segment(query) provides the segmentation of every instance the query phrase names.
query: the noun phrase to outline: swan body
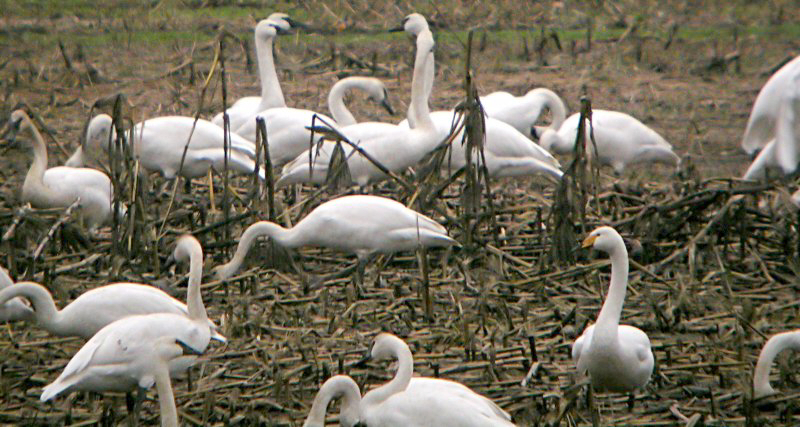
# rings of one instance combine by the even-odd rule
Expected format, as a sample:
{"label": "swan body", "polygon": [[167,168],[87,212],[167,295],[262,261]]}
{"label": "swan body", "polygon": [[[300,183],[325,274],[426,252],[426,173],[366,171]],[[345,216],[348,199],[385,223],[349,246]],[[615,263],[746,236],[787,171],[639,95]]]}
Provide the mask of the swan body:
{"label": "swan body", "polygon": [[242,264],[247,253],[257,237],[264,235],[274,240],[279,245],[290,248],[305,246],[319,246],[354,253],[363,261],[376,252],[388,253],[407,250],[414,250],[420,246],[437,247],[456,245],[458,243],[448,236],[444,227],[428,217],[414,211],[393,200],[377,196],[363,195],[352,195],[338,198],[324,203],[313,210],[292,228],[287,229],[268,221],[255,222],[242,235],[233,258],[229,263],[217,267],[216,271],[219,278],[224,279],[234,274]]}
{"label": "swan body", "polygon": [[[413,126],[403,127],[386,123],[361,123],[341,128],[341,133],[389,170],[399,172],[417,163],[440,142],[435,126],[431,120],[428,105],[430,91],[425,81],[426,63],[432,68],[434,59],[432,52],[434,41],[425,18],[418,14],[411,14],[404,21],[404,31],[416,36],[416,53],[412,84],[411,102],[408,109],[408,120]],[[302,153],[284,167],[277,186],[307,182],[320,184],[325,182],[334,144],[325,142],[320,150],[316,149]],[[371,162],[347,144],[343,145],[352,182],[362,186],[375,181],[386,179],[386,175]]]}
{"label": "swan body", "polygon": [[[35,313],[28,304],[26,304],[22,298],[14,298],[0,304],[0,322],[25,321],[29,321],[34,319]],[[0,267],[0,291],[9,287],[14,284],[7,272],[4,268]]]}
{"label": "swan body", "polygon": [[[149,119],[134,126],[133,153],[147,171],[157,171],[170,180],[178,175],[188,178],[192,178],[205,176],[210,168],[220,171],[224,169],[225,160],[224,141],[224,130],[213,123],[200,119],[195,122],[194,117],[174,116],[166,116]],[[84,164],[89,156],[94,157],[96,153],[106,151],[108,142],[114,135],[111,116],[100,114],[92,119],[87,129],[87,135],[83,145],[71,157],[67,164]],[[230,134],[229,145],[228,168],[242,173],[252,173],[256,170],[254,158],[256,151],[255,144],[235,134]],[[264,178],[264,171],[259,169],[259,177]]]}
{"label": "swan body", "polygon": [[771,76],[759,92],[751,111],[742,141],[742,147],[748,154],[752,154],[757,150],[764,147],[775,138],[777,118],[781,105],[782,95],[794,85],[793,81],[800,73],[800,55],[786,64]]}
{"label": "swan body", "polygon": [[549,110],[552,115],[552,126],[556,128],[560,127],[566,117],[567,109],[562,99],[554,92],[546,88],[536,88],[527,92],[524,96],[516,97],[507,92],[499,91],[480,97],[480,101],[488,117],[496,119],[511,125],[519,132],[529,138],[536,136],[534,132],[539,132],[534,126],[545,109]]}
{"label": "swan body", "polygon": [[[241,126],[254,118],[256,114],[270,108],[286,107],[285,101],[275,67],[273,55],[273,45],[275,37],[279,34],[289,32],[295,23],[286,13],[272,13],[267,19],[259,21],[254,30],[254,37],[261,89],[261,96],[257,97],[252,96],[241,98],[227,109],[231,131],[235,131]],[[222,128],[224,122],[223,113],[219,113],[211,121]]]}
{"label": "swan body", "polygon": [[[379,79],[364,77],[349,77],[339,81],[332,88],[327,102],[334,118],[310,110],[284,107],[280,108],[273,108],[260,112],[256,117],[264,118],[267,131],[267,137],[269,144],[270,157],[274,165],[282,165],[294,159],[308,149],[311,141],[311,132],[307,127],[313,124],[322,125],[320,119],[337,128],[357,123],[354,117],[344,104],[343,99],[346,92],[351,89],[359,89],[368,93],[370,98],[384,106],[391,114],[393,110],[388,102],[388,96],[384,85]],[[249,120],[237,130],[238,134],[252,141],[256,140],[256,120]],[[314,122],[314,115],[318,116],[318,120]]]}
{"label": "swan body", "polygon": [[33,317],[42,328],[55,335],[62,336],[77,336],[88,339],[110,323],[129,316],[156,313],[168,313],[190,318],[195,310],[195,317],[202,317],[216,340],[225,341],[225,337],[216,332],[216,326],[205,314],[200,293],[200,278],[202,274],[202,248],[197,252],[199,245],[192,237],[185,237],[177,242],[176,258],[193,256],[187,293],[188,306],[156,288],[148,285],[129,283],[120,283],[103,286],[87,291],[61,310],[58,310],[50,293],[45,287],[33,282],[19,282],[0,291],[0,306],[13,298],[22,297],[28,299],[33,307]]}
{"label": "swan body", "polygon": [[[74,355],[58,378],[43,389],[41,400],[45,401],[76,391],[113,392],[129,392],[137,387],[148,388],[155,380],[142,370],[142,364],[153,350],[152,343],[158,340],[169,338],[182,344],[199,354],[204,352],[210,342],[210,330],[204,321],[196,321],[184,316],[167,313],[158,313],[126,317],[110,324],[99,331]],[[196,355],[185,355],[169,359],[168,371],[171,376],[175,376],[186,371],[196,360]]]}
{"label": "swan body", "polygon": [[796,78],[792,80],[793,86],[783,86],[784,92],[778,96],[780,100],[777,113],[774,119],[774,138],[768,142],[750,165],[743,178],[747,180],[757,180],[765,178],[767,168],[780,168],[784,174],[790,174],[795,171],[800,160],[800,65]]}
{"label": "swan body", "polygon": [[[611,166],[619,175],[630,165],[648,162],[656,162],[678,167],[680,163],[680,157],[674,153],[670,144],[656,132],[633,117],[622,112],[603,110],[592,110],[592,131],[595,139],[596,149],[592,151],[602,164]],[[575,113],[566,119],[559,129],[551,127],[543,130],[539,144],[546,149],[559,154],[564,154],[572,152],[575,142],[580,118],[580,113]],[[587,122],[586,131],[587,142],[590,142],[590,127]]]}
{"label": "swan body", "polygon": [[45,144],[40,134],[26,113],[21,110],[17,110],[12,113],[10,122],[20,129],[24,127],[30,130],[34,137],[32,143],[34,154],[34,159],[23,184],[22,193],[22,200],[38,208],[66,208],[79,199],[80,212],[86,220],[90,230],[94,230],[111,218],[112,209],[113,191],[110,179],[102,172],[93,169],[62,166],[47,169],[48,158]]}
{"label": "swan body", "polygon": [[777,334],[771,337],[763,347],[759,356],[753,377],[753,398],[757,399],[773,395],[777,393],[770,384],[769,377],[771,366],[776,356],[784,350],[789,349],[796,350],[800,350],[800,330],[796,330]]}
{"label": "swan body", "polygon": [[595,324],[588,327],[572,346],[572,357],[581,373],[588,372],[593,388],[615,392],[631,392],[645,386],[652,374],[654,363],[654,358],[648,336],[641,330],[632,326],[619,325],[628,279],[628,254],[621,236],[612,227],[598,227],[583,242],[583,248],[591,247],[609,253],[612,263],[611,284],[605,301]]}
{"label": "swan body", "polygon": [[395,357],[398,361],[398,369],[394,378],[384,385],[369,392],[362,398],[360,418],[363,425],[388,427],[393,426],[496,426],[508,427],[513,425],[508,414],[487,398],[458,383],[434,378],[412,378],[413,370],[413,358],[408,347],[402,340],[390,334],[382,333],[377,336],[371,351],[371,357],[377,360]]}

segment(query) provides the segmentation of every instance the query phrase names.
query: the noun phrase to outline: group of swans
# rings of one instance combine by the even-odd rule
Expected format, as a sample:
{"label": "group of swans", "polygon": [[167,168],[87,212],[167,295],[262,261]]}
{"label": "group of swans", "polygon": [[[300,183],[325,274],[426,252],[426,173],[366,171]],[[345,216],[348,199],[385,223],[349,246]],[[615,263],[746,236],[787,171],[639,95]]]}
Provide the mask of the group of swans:
{"label": "group of swans", "polygon": [[358,386],[352,378],[342,375],[335,376],[325,381],[316,396],[303,427],[324,427],[326,409],[331,399],[342,398],[339,421],[341,426],[350,427],[357,425],[368,427],[434,426],[451,427],[492,426],[513,427],[510,415],[490,400],[459,383],[443,379],[424,377],[413,377],[413,357],[406,343],[396,336],[382,332],[375,339],[369,354],[372,360],[397,359],[398,367],[394,378],[387,383],[368,392],[362,397]]}
{"label": "group of swans", "polygon": [[116,391],[129,392],[137,388],[148,389],[156,384],[162,411],[162,426],[177,427],[177,415],[170,385],[170,376],[178,376],[185,372],[205,350],[212,339],[226,342],[225,337],[216,332],[216,326],[208,317],[201,295],[203,252],[199,242],[189,235],[179,238],[172,256],[177,262],[189,262],[188,306],[157,289],[147,285],[125,283],[108,285],[86,292],[62,310],[57,310],[50,294],[43,286],[30,282],[22,282],[6,286],[0,292],[0,307],[4,310],[20,296],[31,301],[32,312],[17,316],[16,320],[35,318],[41,327],[56,335],[82,337],[88,340],[69,362],[60,376],[42,390],[41,400],[46,401],[78,390],[101,392]]}
{"label": "group of swans", "polygon": [[759,93],[753,106],[742,141],[742,147],[749,155],[761,150],[746,171],[742,179],[751,180],[765,179],[768,168],[779,168],[785,174],[793,173],[800,162],[800,55],[783,66],[768,80]]}

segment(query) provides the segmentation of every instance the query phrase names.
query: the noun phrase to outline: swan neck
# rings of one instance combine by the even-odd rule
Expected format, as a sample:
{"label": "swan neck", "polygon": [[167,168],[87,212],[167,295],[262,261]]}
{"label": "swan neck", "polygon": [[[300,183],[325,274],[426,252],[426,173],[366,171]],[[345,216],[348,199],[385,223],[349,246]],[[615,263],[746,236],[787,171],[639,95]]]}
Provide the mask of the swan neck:
{"label": "swan neck", "polygon": [[396,355],[398,367],[394,378],[384,385],[376,389],[369,394],[371,398],[370,404],[377,404],[384,401],[393,395],[404,391],[408,388],[413,372],[413,357],[411,352],[407,345],[401,341],[392,343],[392,352]]}
{"label": "swan neck", "polygon": [[198,245],[191,248],[190,257],[190,265],[187,295],[187,304],[189,316],[192,320],[196,320],[205,321],[208,317],[202,298],[201,291],[201,287],[203,264],[203,254]]}
{"label": "swan neck", "polygon": [[27,200],[43,198],[48,200],[58,198],[58,195],[51,191],[44,183],[44,174],[47,169],[48,157],[45,143],[38,129],[34,126],[29,117],[24,116],[22,125],[30,131],[33,137],[32,147],[34,155],[34,159],[23,183],[23,198]]}
{"label": "swan neck", "polygon": [[259,77],[261,84],[261,101],[258,108],[259,112],[271,108],[282,107],[286,106],[285,102],[276,71],[273,54],[273,49],[274,37],[270,37],[263,39],[256,34],[255,38],[255,42],[259,71]]}
{"label": "swan neck", "polygon": [[425,29],[417,35],[415,63],[412,79],[411,101],[409,107],[407,115],[409,124],[413,124],[417,127],[423,127],[427,129],[434,129],[434,125],[430,115],[428,100],[433,83],[428,83],[428,79],[432,79],[435,73],[435,63],[432,49],[434,45],[432,34],[429,30]]}
{"label": "swan neck", "polygon": [[769,376],[774,359],[785,349],[800,349],[800,331],[795,331],[777,334],[770,338],[764,346],[759,356],[756,366],[753,379],[753,384],[756,397],[760,397],[764,395],[771,394],[772,388],[769,382]]}
{"label": "swan neck", "polygon": [[292,230],[284,228],[277,224],[267,221],[259,221],[247,228],[241,237],[233,258],[226,264],[222,265],[219,269],[219,275],[223,278],[227,278],[234,274],[240,267],[251,247],[259,236],[265,236],[274,240],[282,246],[295,247]]}
{"label": "swan neck", "polygon": [[344,102],[344,97],[347,91],[350,89],[358,86],[356,81],[351,79],[337,81],[332,88],[328,96],[328,107],[336,123],[341,126],[346,126],[358,123],[357,122],[354,116],[347,107]]}
{"label": "swan neck", "polygon": [[36,283],[30,282],[21,282],[3,289],[0,293],[0,307],[8,301],[16,297],[22,297],[28,299],[33,307],[34,313],[34,317],[39,325],[45,329],[57,335],[61,335],[62,329],[60,312],[57,308],[50,292],[44,287]]}
{"label": "swan neck", "polygon": [[546,100],[546,104],[552,115],[552,120],[549,127],[554,130],[558,130],[567,118],[567,109],[560,97],[550,90],[544,90],[542,93]]}
{"label": "swan neck", "polygon": [[155,383],[158,394],[160,408],[161,424],[162,427],[178,427],[178,421],[177,410],[174,399],[174,395],[170,379],[167,363],[163,361],[159,361],[155,374]]}
{"label": "swan neck", "polygon": [[616,339],[620,319],[627,287],[629,268],[629,264],[627,251],[621,238],[610,254],[611,260],[611,278],[610,287],[604,303],[598,316],[595,328],[593,342],[608,342]]}
{"label": "swan neck", "polygon": [[81,167],[85,165],[86,161],[82,146],[79,146],[66,162],[64,166],[75,167]]}
{"label": "swan neck", "polygon": [[360,392],[357,385],[351,378],[344,376],[337,376],[326,381],[320,389],[315,398],[306,420],[303,425],[305,427],[324,427],[327,408],[331,400],[341,396],[342,400],[340,415],[340,419],[344,417],[355,418],[358,416],[358,408],[361,399]]}

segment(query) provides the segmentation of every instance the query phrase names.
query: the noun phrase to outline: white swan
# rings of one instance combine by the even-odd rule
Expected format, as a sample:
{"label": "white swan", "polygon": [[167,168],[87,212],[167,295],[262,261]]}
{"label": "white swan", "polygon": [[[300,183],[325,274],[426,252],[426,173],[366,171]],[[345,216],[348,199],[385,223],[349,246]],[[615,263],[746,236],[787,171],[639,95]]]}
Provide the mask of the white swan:
{"label": "white swan", "polygon": [[[35,314],[29,305],[25,303],[22,298],[14,298],[3,303],[0,303],[0,322],[25,321],[29,321],[33,319]],[[0,267],[0,291],[13,285],[14,284],[8,273],[4,268]]]}
{"label": "white swan", "polygon": [[[603,110],[592,110],[592,131],[594,135],[596,146],[596,154],[601,164],[611,166],[617,174],[623,173],[626,167],[634,164],[648,162],[657,162],[677,167],[680,163],[680,157],[674,153],[670,144],[656,132],[633,117],[622,112]],[[580,117],[580,113],[575,113],[565,120],[560,128],[548,127],[543,131],[539,142],[541,146],[550,151],[561,154],[571,153],[575,143]],[[589,137],[590,127],[587,121],[586,130],[587,145],[592,143]]]}
{"label": "white swan", "polygon": [[286,229],[275,223],[264,221],[254,223],[242,234],[234,256],[229,263],[216,267],[216,275],[222,279],[228,278],[236,272],[243,262],[247,253],[257,237],[266,235],[282,246],[290,248],[305,246],[320,246],[353,253],[358,256],[361,266],[365,263],[370,255],[381,252],[386,253],[415,249],[421,246],[430,247],[457,246],[457,242],[448,236],[445,228],[435,221],[406,207],[395,201],[382,197],[366,195],[352,195],[342,197],[323,203],[312,211],[292,228]]}
{"label": "white swan", "polygon": [[611,284],[605,301],[595,323],[587,328],[574,343],[572,349],[572,357],[580,373],[588,372],[593,388],[615,392],[631,392],[645,386],[651,376],[654,365],[654,358],[648,336],[641,330],[632,326],[619,324],[627,286],[629,266],[628,255],[623,239],[613,228],[604,226],[596,229],[583,241],[583,248],[590,247],[608,253],[611,258]]}
{"label": "white swan", "polygon": [[[341,132],[352,142],[361,148],[390,171],[399,172],[417,163],[440,142],[435,126],[431,120],[428,105],[428,92],[425,83],[426,63],[433,64],[433,53],[434,41],[425,18],[417,13],[406,16],[403,24],[406,32],[416,36],[416,53],[412,84],[411,102],[408,109],[409,121],[415,125],[411,128],[385,123],[360,123],[342,128]],[[283,168],[282,174],[276,185],[280,186],[305,182],[321,184],[325,181],[334,143],[325,143],[318,153],[315,147],[311,156],[307,150]],[[362,155],[354,151],[349,145],[344,145],[344,149],[352,182],[362,186],[370,182],[385,179],[387,176]],[[313,159],[310,166],[309,158]]]}
{"label": "white swan", "polygon": [[[334,118],[310,110],[285,107],[281,108],[273,108],[260,112],[256,117],[264,118],[266,127],[271,161],[275,165],[282,165],[294,159],[309,148],[309,144],[311,140],[311,132],[307,127],[312,125],[314,115],[337,128],[356,123],[355,119],[350,111],[344,105],[343,98],[346,92],[351,89],[359,89],[367,92],[373,101],[381,103],[389,112],[393,113],[384,84],[379,79],[364,77],[349,77],[339,81],[332,87],[328,99],[328,104]],[[237,133],[248,140],[255,141],[256,137],[256,120],[249,120],[238,129]],[[317,120],[317,126],[323,123]]]}
{"label": "white swan", "polygon": [[757,399],[776,394],[777,393],[770,384],[769,377],[771,366],[776,356],[784,350],[789,349],[796,350],[800,350],[800,330],[774,334],[766,343],[762,349],[757,362],[753,377],[753,398]]}
{"label": "white swan", "polygon": [[800,109],[800,66],[798,66],[798,72],[795,78],[789,81],[784,85],[782,94],[776,95],[779,99],[778,110],[773,122],[774,128],[773,139],[767,143],[748,168],[743,178],[747,180],[759,180],[765,178],[767,169],[780,167],[783,173],[789,174],[795,171],[800,160]]}
{"label": "white swan", "polygon": [[395,377],[384,385],[369,392],[362,398],[360,414],[361,424],[368,426],[450,426],[499,426],[506,427],[513,426],[510,420],[510,415],[489,399],[456,382],[434,378],[413,377],[413,357],[407,345],[399,338],[391,334],[384,333],[377,335],[371,350],[371,358],[376,360],[394,358],[398,359],[398,368]]}
{"label": "white swan", "polygon": [[11,114],[10,123],[18,130],[24,128],[29,129],[33,136],[32,146],[34,153],[34,159],[23,184],[22,193],[22,200],[38,208],[66,208],[79,199],[80,210],[85,219],[90,230],[94,230],[110,219],[112,211],[113,190],[110,179],[103,173],[94,169],[69,167],[65,166],[47,168],[48,159],[46,147],[41,135],[27,114],[22,110],[16,110]]}
{"label": "white swan", "polygon": [[[274,39],[277,35],[290,31],[292,27],[298,25],[287,14],[278,12],[272,14],[266,19],[259,21],[254,30],[255,49],[258,63],[259,77],[261,85],[261,96],[254,96],[241,98],[228,108],[227,112],[229,117],[230,129],[233,133],[246,122],[254,118],[256,114],[269,108],[286,107],[285,101],[275,67],[273,55],[273,47]],[[223,113],[218,113],[211,121],[218,126],[223,127]]]}
{"label": "white swan", "polygon": [[793,81],[800,73],[800,55],[786,64],[771,76],[759,92],[751,111],[742,141],[742,147],[749,155],[764,147],[775,138],[777,118],[784,93],[793,86]]}
{"label": "white swan", "polygon": [[550,110],[552,117],[551,127],[559,128],[566,118],[567,109],[562,99],[552,90],[545,88],[535,88],[527,92],[524,96],[516,97],[507,92],[497,91],[480,97],[480,101],[487,116],[505,122],[527,137],[537,139],[541,131],[534,126],[545,109]]}
{"label": "white swan", "polygon": [[[222,128],[202,119],[195,121],[194,117],[176,116],[165,116],[146,120],[134,126],[134,136],[133,151],[144,169],[151,172],[157,171],[170,180],[177,175],[187,178],[204,177],[210,168],[220,171],[224,169],[224,132]],[[75,165],[83,164],[100,152],[107,152],[108,142],[115,134],[111,117],[105,114],[96,115],[90,122],[83,145],[77,149],[67,163]],[[232,133],[229,140],[228,169],[248,174],[256,170],[253,158],[257,149],[253,143]],[[258,172],[262,180],[265,176],[263,169]],[[185,157],[184,152],[188,140],[189,142]]]}
{"label": "white swan", "polygon": [[44,287],[34,282],[19,282],[0,291],[0,306],[15,297],[23,297],[29,300],[33,307],[33,317],[42,328],[55,335],[62,336],[77,336],[88,339],[105,326],[115,321],[128,316],[155,313],[169,313],[189,317],[198,317],[202,315],[207,325],[213,332],[213,338],[224,342],[226,338],[216,332],[216,325],[206,316],[200,292],[200,282],[202,274],[202,250],[198,242],[191,236],[185,236],[178,241],[174,255],[179,260],[191,258],[190,277],[187,292],[188,306],[156,288],[148,285],[129,283],[120,283],[103,286],[85,292],[61,310],[58,310],[49,291]]}
{"label": "white swan", "polygon": [[[485,136],[483,150],[483,155],[486,161],[486,167],[490,177],[495,178],[526,176],[544,174],[558,180],[563,174],[560,169],[559,163],[549,152],[530,140],[511,125],[492,117],[488,117],[484,119],[485,127]],[[456,170],[466,166],[466,145],[462,144],[463,136],[463,130],[453,138],[444,166],[449,169]],[[443,141],[449,136],[457,114],[453,111],[437,111],[429,114],[435,126],[438,140]],[[435,73],[432,61],[427,63],[425,74],[425,85],[428,91],[432,89]],[[406,127],[414,123],[410,114],[409,118],[399,123],[399,127]],[[473,162],[481,163],[477,149],[472,154]]]}
{"label": "white swan", "polygon": [[327,408],[330,401],[338,398],[342,399],[339,419],[341,427],[352,427],[358,424],[359,420],[359,407],[361,399],[359,387],[351,377],[344,375],[337,375],[326,380],[320,388],[315,397],[308,415],[302,427],[324,427]]}
{"label": "white swan", "polygon": [[[210,339],[210,330],[203,319],[195,319],[168,313],[157,313],[126,317],[110,324],[99,331],[72,357],[59,377],[43,389],[41,400],[45,401],[76,391],[113,392],[128,392],[137,388],[148,388],[158,380],[167,378],[162,365],[159,370],[157,379],[153,369],[154,356],[162,360],[167,359],[169,376],[176,376],[185,372],[206,349]],[[171,341],[191,350],[191,355],[182,355],[182,352],[164,352],[162,345]]]}

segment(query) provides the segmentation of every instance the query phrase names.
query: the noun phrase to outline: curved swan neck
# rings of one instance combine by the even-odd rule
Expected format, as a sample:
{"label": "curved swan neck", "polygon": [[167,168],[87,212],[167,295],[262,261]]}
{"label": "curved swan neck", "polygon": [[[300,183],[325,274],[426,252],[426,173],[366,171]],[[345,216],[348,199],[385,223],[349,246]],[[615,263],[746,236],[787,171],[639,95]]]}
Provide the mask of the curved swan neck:
{"label": "curved swan neck", "polygon": [[257,238],[261,236],[265,236],[276,241],[280,245],[288,247],[295,247],[300,245],[295,242],[294,234],[291,229],[287,229],[277,224],[267,221],[260,221],[253,224],[245,230],[241,237],[235,253],[233,257],[228,263],[218,267],[218,275],[222,278],[228,278],[239,269],[251,247]]}
{"label": "curved swan neck", "polygon": [[29,130],[33,136],[33,141],[32,146],[34,154],[34,159],[24,181],[22,193],[25,200],[40,199],[50,200],[60,198],[61,195],[52,191],[44,183],[44,174],[47,169],[48,157],[45,143],[40,133],[27,114],[23,114],[21,126],[23,126]]}
{"label": "curved swan neck", "polygon": [[[350,377],[342,375],[337,375],[327,380],[322,386],[315,397],[310,411],[302,427],[324,427],[327,408],[331,400],[341,396],[342,400],[340,415],[340,419],[347,418],[357,423],[358,411],[358,407],[361,400],[360,391],[357,384]],[[340,423],[344,426],[348,423]]]}
{"label": "curved swan neck", "polygon": [[50,332],[58,335],[60,330],[60,313],[56,306],[51,294],[45,287],[33,282],[19,282],[0,291],[0,306],[13,298],[18,297],[22,297],[28,299],[34,307],[34,316],[38,324]]}
{"label": "curved swan neck", "polygon": [[800,331],[793,331],[777,334],[770,338],[764,346],[759,356],[754,373],[753,382],[754,394],[754,398],[766,396],[775,393],[769,382],[769,376],[772,364],[777,355],[786,349],[800,349]]}
{"label": "curved swan neck", "polygon": [[343,99],[345,95],[350,89],[355,88],[363,89],[364,85],[361,79],[353,77],[340,80],[333,85],[328,96],[328,107],[336,123],[341,126],[346,126],[358,123],[356,119],[346,106]]}
{"label": "curved swan neck", "polygon": [[84,166],[87,162],[86,163],[86,158],[83,151],[83,147],[79,146],[66,162],[64,166],[75,167],[80,167]]}
{"label": "curved swan neck", "polygon": [[606,338],[616,338],[627,287],[629,268],[628,254],[622,239],[618,237],[618,242],[609,254],[611,259],[611,278],[610,287],[604,303],[596,321],[593,342],[602,341]]}
{"label": "curved swan neck", "polygon": [[545,104],[550,111],[552,116],[552,120],[548,128],[552,129],[557,131],[565,121],[567,116],[567,109],[561,98],[554,92],[545,88],[537,88],[530,91],[526,96],[536,96],[541,97],[545,100]]}
{"label": "curved swan neck", "polygon": [[276,70],[273,55],[273,50],[274,36],[262,39],[256,30],[255,42],[259,71],[259,77],[261,84],[261,101],[258,108],[259,112],[271,108],[282,107],[286,106],[284,97],[281,89]]}
{"label": "curved swan neck", "polygon": [[382,402],[394,394],[402,392],[408,388],[413,372],[413,357],[409,348],[405,342],[395,336],[390,343],[390,351],[397,359],[398,368],[394,378],[384,385],[374,390],[367,395],[370,397],[369,404],[376,404]]}
{"label": "curved swan neck", "polygon": [[161,424],[162,427],[178,427],[178,421],[177,410],[175,402],[167,363],[164,361],[158,361],[159,365],[156,370],[154,378],[159,400]]}
{"label": "curved swan neck", "polygon": [[189,317],[194,320],[204,320],[208,318],[207,313],[202,298],[201,291],[201,287],[203,264],[203,254],[202,249],[198,244],[194,244],[190,249],[190,267],[187,294],[187,304]]}
{"label": "curved swan neck", "polygon": [[424,29],[417,35],[415,63],[412,80],[411,102],[408,110],[407,117],[409,124],[413,124],[417,127],[424,127],[427,129],[434,129],[434,124],[431,118],[428,103],[429,94],[432,89],[432,82],[428,85],[427,80],[435,74],[434,66],[435,68],[433,51],[434,43],[432,34],[428,29]]}

